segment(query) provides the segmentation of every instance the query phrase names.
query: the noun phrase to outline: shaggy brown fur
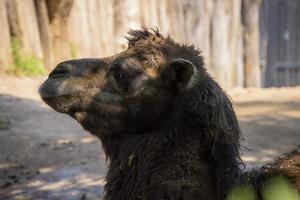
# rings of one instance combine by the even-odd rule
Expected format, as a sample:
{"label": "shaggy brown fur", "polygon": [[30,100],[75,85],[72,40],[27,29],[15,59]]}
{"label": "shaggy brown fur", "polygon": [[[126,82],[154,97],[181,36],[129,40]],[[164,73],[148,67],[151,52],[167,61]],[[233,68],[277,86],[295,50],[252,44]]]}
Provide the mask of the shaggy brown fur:
{"label": "shaggy brown fur", "polygon": [[[58,65],[41,87],[40,92],[44,101],[57,111],[71,115],[86,129],[101,139],[109,164],[106,178],[105,195],[106,200],[158,199],[183,200],[203,199],[207,200],[224,199],[229,190],[237,184],[253,184],[257,189],[258,196],[264,182],[270,176],[284,173],[278,170],[280,161],[267,170],[257,171],[249,173],[242,172],[243,164],[239,156],[239,141],[241,134],[238,122],[230,100],[225,93],[206,71],[199,51],[193,46],[189,46],[176,43],[169,37],[164,37],[156,30],[143,29],[129,32],[128,43],[128,49],[112,57],[100,59],[87,59],[66,61]],[[298,172],[288,173],[299,182]],[[293,167],[299,171],[299,159]],[[298,152],[290,156],[300,156]]]}

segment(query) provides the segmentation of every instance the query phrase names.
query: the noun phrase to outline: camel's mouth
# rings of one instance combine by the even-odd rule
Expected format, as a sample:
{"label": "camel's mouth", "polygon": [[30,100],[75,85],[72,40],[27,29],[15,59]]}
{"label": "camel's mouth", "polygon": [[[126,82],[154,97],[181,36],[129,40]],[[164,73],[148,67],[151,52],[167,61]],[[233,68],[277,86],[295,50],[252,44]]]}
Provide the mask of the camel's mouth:
{"label": "camel's mouth", "polygon": [[69,113],[72,107],[74,107],[74,104],[76,100],[76,97],[80,96],[80,91],[75,89],[77,88],[75,86],[74,88],[68,87],[68,81],[60,78],[49,78],[40,86],[39,91],[39,93],[44,102],[54,109],[55,110],[61,113]]}
{"label": "camel's mouth", "polygon": [[44,100],[57,98],[58,97],[63,95],[58,93],[58,86],[62,83],[60,83],[61,81],[54,80],[50,78],[49,78],[40,86],[39,91],[39,93],[42,99]]}
{"label": "camel's mouth", "polygon": [[91,104],[97,105],[97,110],[107,111],[114,110],[115,105],[119,105],[119,103],[125,99],[121,94],[115,93],[107,89],[102,89],[95,87],[87,88],[91,85],[84,84],[80,78],[70,78],[66,79],[60,78],[54,78],[50,77],[40,86],[39,91],[41,97],[45,103],[58,112],[63,113],[69,114],[73,116],[77,112],[88,111]]}
{"label": "camel's mouth", "polygon": [[44,102],[56,111],[62,113],[69,113],[70,111],[70,109],[68,105],[62,102],[64,102],[67,100],[62,100],[66,97],[61,97],[53,98],[55,97],[50,97],[48,98],[43,98]]}

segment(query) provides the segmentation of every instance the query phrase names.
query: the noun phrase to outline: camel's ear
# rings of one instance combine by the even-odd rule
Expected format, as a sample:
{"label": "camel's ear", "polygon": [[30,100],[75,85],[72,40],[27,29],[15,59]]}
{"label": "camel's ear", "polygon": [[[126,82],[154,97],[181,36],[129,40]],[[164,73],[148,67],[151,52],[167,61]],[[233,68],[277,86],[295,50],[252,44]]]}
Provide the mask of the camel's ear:
{"label": "camel's ear", "polygon": [[162,75],[162,79],[168,88],[175,90],[177,92],[182,91],[190,87],[192,87],[194,77],[196,73],[196,69],[194,65],[190,61],[183,59],[177,59],[172,62],[169,65],[163,72]]}

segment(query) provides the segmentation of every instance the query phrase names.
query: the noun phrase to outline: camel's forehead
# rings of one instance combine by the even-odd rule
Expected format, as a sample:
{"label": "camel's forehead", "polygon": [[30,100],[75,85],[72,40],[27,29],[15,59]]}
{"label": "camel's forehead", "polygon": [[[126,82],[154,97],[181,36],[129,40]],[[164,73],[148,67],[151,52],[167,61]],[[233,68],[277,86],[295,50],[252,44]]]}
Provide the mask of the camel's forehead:
{"label": "camel's forehead", "polygon": [[145,38],[140,39],[136,41],[135,42],[133,46],[135,47],[139,46],[143,46],[145,47],[150,46],[157,47],[161,47],[166,44],[166,42],[165,38],[159,36],[153,35],[151,35]]}
{"label": "camel's forehead", "polygon": [[121,52],[120,53],[113,56],[114,59],[118,59],[134,58],[138,58],[141,60],[146,59],[150,57],[154,58],[158,58],[162,59],[163,56],[164,58],[163,48],[160,44],[154,43],[148,40],[146,40],[142,39],[142,40],[137,41],[134,46],[129,46],[125,51]]}

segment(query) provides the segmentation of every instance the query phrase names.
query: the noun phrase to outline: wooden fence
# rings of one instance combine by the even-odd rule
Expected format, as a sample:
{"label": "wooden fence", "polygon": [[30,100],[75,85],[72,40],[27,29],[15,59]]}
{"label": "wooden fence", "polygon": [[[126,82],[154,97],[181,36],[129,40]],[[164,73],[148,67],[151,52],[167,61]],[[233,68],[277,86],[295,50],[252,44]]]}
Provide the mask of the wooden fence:
{"label": "wooden fence", "polygon": [[124,49],[126,41],[122,36],[131,28],[138,28],[142,26],[157,27],[164,33],[169,33],[177,41],[196,45],[202,52],[208,69],[221,85],[226,88],[239,87],[260,86],[259,53],[258,13],[260,0],[0,0],[0,24],[1,28],[0,41],[0,70],[7,68],[15,62],[11,52],[12,41],[20,42],[22,49],[22,54],[27,55],[33,54],[45,64],[46,68],[51,69],[59,62],[68,59],[86,57],[101,57],[110,55]]}

